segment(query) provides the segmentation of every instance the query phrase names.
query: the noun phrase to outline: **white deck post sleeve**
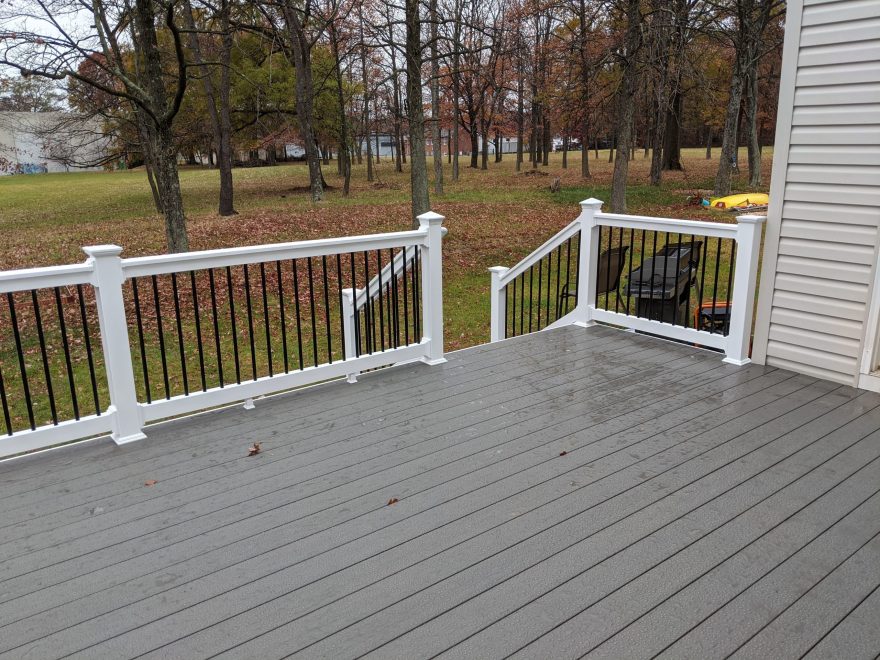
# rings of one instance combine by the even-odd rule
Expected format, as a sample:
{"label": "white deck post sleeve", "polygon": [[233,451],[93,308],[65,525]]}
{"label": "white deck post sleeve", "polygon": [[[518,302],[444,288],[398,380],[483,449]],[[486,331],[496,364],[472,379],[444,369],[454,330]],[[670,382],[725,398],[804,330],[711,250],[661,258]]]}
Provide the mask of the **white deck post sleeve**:
{"label": "white deck post sleeve", "polygon": [[762,225],[766,219],[765,216],[745,215],[737,217],[737,234],[736,241],[737,249],[731,306],[729,332],[727,339],[727,348],[724,362],[737,365],[744,365],[750,362],[749,354],[755,298],[755,290],[762,235]]}
{"label": "white deck post sleeve", "polygon": [[[356,352],[357,340],[355,322],[355,304],[357,293],[357,289],[347,288],[342,290],[342,312],[345,337],[344,349],[346,361],[357,357]],[[347,374],[347,382],[356,384],[359,371],[354,371]]]}
{"label": "white deck post sleeve", "polygon": [[82,248],[94,265],[94,285],[110,400],[110,407],[108,412],[112,413],[113,427],[112,438],[118,445],[145,438],[141,409],[137,400],[122,287],[124,278],[120,256],[122,248],[115,245],[100,245]]}
{"label": "white deck post sleeve", "polygon": [[597,272],[599,253],[599,226],[596,221],[596,214],[600,212],[603,204],[601,200],[590,198],[579,203],[581,207],[580,222],[580,242],[578,260],[579,273],[577,297],[577,311],[575,324],[587,327],[595,324],[592,318],[591,305],[595,304],[597,285]]}
{"label": "white deck post sleeve", "polygon": [[491,283],[490,300],[491,304],[490,321],[491,328],[490,333],[490,342],[496,342],[506,338],[506,334],[505,321],[507,312],[506,307],[507,298],[506,294],[506,287],[501,285],[500,281],[504,274],[510,271],[508,267],[501,266],[489,267],[491,275]]}
{"label": "white deck post sleeve", "polygon": [[422,361],[428,364],[438,364],[446,361],[444,356],[443,319],[442,263],[442,223],[445,217],[431,211],[417,216],[421,229],[427,233],[426,243],[422,249],[421,261],[422,293],[422,339],[427,340],[426,351]]}

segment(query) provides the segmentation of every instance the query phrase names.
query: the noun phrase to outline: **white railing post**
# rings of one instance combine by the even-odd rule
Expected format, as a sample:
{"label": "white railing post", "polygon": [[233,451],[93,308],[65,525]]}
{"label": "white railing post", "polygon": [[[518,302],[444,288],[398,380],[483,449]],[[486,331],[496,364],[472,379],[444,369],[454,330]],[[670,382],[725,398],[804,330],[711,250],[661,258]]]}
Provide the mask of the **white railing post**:
{"label": "white railing post", "polygon": [[427,233],[426,242],[422,249],[421,261],[422,311],[422,339],[427,340],[425,356],[421,359],[428,364],[437,364],[445,362],[443,340],[442,245],[442,223],[445,217],[431,211],[417,216],[421,229]]}
{"label": "white railing post", "polygon": [[724,362],[737,365],[744,365],[750,362],[749,354],[753,313],[755,301],[755,291],[762,233],[762,225],[766,219],[764,216],[746,215],[737,217],[737,232],[736,241],[737,249],[731,306],[729,332],[727,339],[726,356]]}
{"label": "white railing post", "polygon": [[120,255],[122,248],[115,245],[100,245],[82,248],[94,265],[94,285],[110,400],[108,412],[112,413],[113,425],[112,437],[116,444],[122,444],[145,438],[142,414],[137,399],[122,286],[125,278],[123,273]]}
{"label": "white railing post", "polygon": [[597,270],[599,254],[599,227],[594,216],[601,211],[603,201],[593,198],[580,202],[581,212],[579,219],[581,227],[580,231],[578,297],[576,319],[575,324],[586,327],[596,324],[592,319],[591,306],[595,304],[597,285]]}
{"label": "white railing post", "polygon": [[503,266],[496,266],[488,268],[491,273],[490,310],[490,342],[496,342],[506,338],[505,333],[506,306],[507,296],[502,294],[507,290],[501,284],[501,277],[511,269]]}
{"label": "white railing post", "polygon": [[[345,337],[344,349],[346,360],[355,359],[357,342],[355,322],[355,301],[358,294],[357,289],[347,288],[342,290],[342,313]],[[356,383],[360,371],[354,371],[347,374],[346,377],[348,383]]]}

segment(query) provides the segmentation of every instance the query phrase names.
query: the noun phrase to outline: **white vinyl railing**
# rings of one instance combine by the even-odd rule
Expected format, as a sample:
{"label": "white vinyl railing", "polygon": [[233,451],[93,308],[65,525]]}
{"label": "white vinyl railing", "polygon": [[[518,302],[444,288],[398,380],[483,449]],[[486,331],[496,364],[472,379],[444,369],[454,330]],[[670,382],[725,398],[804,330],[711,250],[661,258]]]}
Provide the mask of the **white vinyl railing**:
{"label": "white vinyl railing", "polygon": [[[8,328],[0,318],[0,340],[15,334],[15,354],[0,362],[0,391],[7,433],[0,436],[0,457],[108,433],[118,445],[145,438],[146,423],[244,400],[250,408],[254,397],[344,376],[353,383],[358,372],[412,360],[435,364],[445,361],[443,345],[442,256],[443,216],[430,212],[419,216],[419,228],[411,231],[122,259],[122,247],[111,245],[84,247],[88,259],[82,264],[0,272],[0,295],[7,297],[13,315],[16,295],[28,303],[32,295],[36,326],[45,370],[44,389],[34,387],[34,371],[42,372],[27,355],[29,344],[20,337],[20,318],[14,317]],[[313,259],[322,264],[324,302],[333,302],[326,258],[332,255],[341,274],[344,257],[373,251],[405,249],[413,256],[405,259],[410,270],[417,251],[419,300],[417,325],[420,335],[380,350],[360,351],[356,320],[359,296],[366,296],[366,289],[343,288],[343,277],[338,280],[341,309],[334,321],[342,326],[344,338],[342,359],[332,359],[329,314],[326,309],[327,353],[315,343],[314,361],[329,354],[329,362],[272,372],[272,354],[268,356],[270,374],[249,378],[223,381],[220,336],[229,330],[218,329],[216,301],[211,290],[218,367],[222,376],[218,386],[206,386],[203,353],[209,350],[207,338],[198,346],[184,346],[177,288],[180,274],[201,271],[217,272],[234,267],[259,266],[267,341],[271,353],[265,264],[277,264],[279,295],[282,278],[281,264],[308,259],[310,281]],[[93,361],[90,348],[88,359],[94,384],[96,369],[105,380],[109,403],[93,415],[76,413],[76,419],[63,419],[51,400],[53,422],[46,424],[34,419],[33,405],[38,397],[57,397],[62,379],[48,360],[57,355],[69,353],[69,329],[64,326],[61,292],[76,286],[93,289],[100,339],[94,349],[102,354]],[[156,287],[156,276],[174,276],[174,296],[181,363],[185,366],[190,354],[198,350],[203,388],[150,399],[136,383],[136,365],[144,380],[148,380],[147,357],[142,333],[140,306],[135,326],[130,301],[127,305],[124,284],[141,279],[152,283],[158,314],[162,297]],[[56,346],[49,345],[51,332],[44,330],[46,319],[40,317],[37,292],[54,289],[61,327]],[[30,428],[15,428],[14,413],[21,392],[27,392]],[[250,294],[248,289],[247,320],[250,326],[251,358],[256,366]],[[170,389],[164,354],[173,352],[162,345],[162,362],[166,393]],[[70,358],[66,370],[74,400],[77,392]],[[404,272],[402,250],[396,267],[389,263],[389,273]],[[23,388],[14,391],[11,372],[19,373]],[[315,297],[312,289],[312,335],[315,339]],[[208,323],[199,324],[197,310],[195,321],[200,339]],[[196,305],[196,279],[192,275],[192,303]],[[173,336],[173,328],[163,330],[159,319],[159,334]],[[140,339],[140,361],[137,354],[137,335]],[[285,338],[284,361],[287,366],[287,342]],[[87,328],[85,310],[82,327]],[[297,299],[297,323],[300,311]]]}
{"label": "white vinyl railing", "polygon": [[[724,362],[740,365],[748,364],[763,216],[743,215],[733,224],[602,213],[602,201],[591,198],[581,202],[581,215],[512,268],[498,266],[491,268],[491,341],[498,341],[511,335],[574,324],[588,326],[601,322],[724,351]],[[667,280],[661,270],[668,262],[664,259],[650,278],[658,282],[658,292],[621,292],[624,281],[629,288],[640,264],[633,262],[633,254],[638,247],[643,265],[652,250],[656,253],[658,247],[684,248],[694,261],[685,271],[684,303],[672,299],[664,309],[659,290]],[[703,311],[714,324],[714,313],[724,311],[725,318],[719,327],[702,328]],[[535,291],[537,279],[537,325],[532,327]],[[576,299],[573,309],[569,311],[567,295]],[[696,290],[697,300],[691,305],[691,288]],[[707,276],[706,260],[715,261]],[[645,236],[654,236],[653,249]],[[542,326],[542,303],[547,302]],[[528,303],[528,324],[523,320]],[[712,238],[717,251],[709,250]],[[729,255],[728,263],[721,269],[724,258]],[[637,296],[645,297],[641,307]],[[620,267],[612,274],[612,264]],[[630,309],[634,298],[637,309]],[[604,296],[604,308],[598,302]],[[542,294],[545,280],[547,293]]]}

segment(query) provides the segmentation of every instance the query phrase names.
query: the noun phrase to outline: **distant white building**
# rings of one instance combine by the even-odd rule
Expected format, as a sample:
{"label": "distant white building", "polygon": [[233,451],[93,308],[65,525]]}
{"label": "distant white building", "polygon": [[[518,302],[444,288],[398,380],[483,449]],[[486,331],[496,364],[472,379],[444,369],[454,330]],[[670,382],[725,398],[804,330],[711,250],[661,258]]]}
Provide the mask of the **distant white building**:
{"label": "distant white building", "polygon": [[27,112],[0,112],[0,175],[57,172],[66,172],[74,170],[101,170],[107,154],[110,139],[103,134],[100,121],[94,118],[84,119],[70,113],[60,112],[33,113]]}

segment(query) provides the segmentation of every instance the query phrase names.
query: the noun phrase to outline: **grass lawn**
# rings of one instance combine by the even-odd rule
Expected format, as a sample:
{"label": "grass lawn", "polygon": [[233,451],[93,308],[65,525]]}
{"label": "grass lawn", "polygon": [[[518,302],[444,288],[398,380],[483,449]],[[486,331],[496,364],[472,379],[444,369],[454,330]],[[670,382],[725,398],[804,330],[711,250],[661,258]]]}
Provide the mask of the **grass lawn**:
{"label": "grass lawn", "polygon": [[[569,154],[569,169],[561,169],[561,154],[553,154],[549,166],[538,169],[546,175],[533,176],[515,172],[513,154],[484,171],[462,167],[461,181],[449,181],[450,167],[445,163],[446,193],[432,198],[433,209],[447,217],[448,233],[444,248],[445,310],[446,347],[451,350],[489,341],[489,268],[494,265],[512,265],[579,214],[578,201],[588,197],[609,199],[612,167],[606,151],[591,159],[592,180],[580,179],[580,153]],[[215,214],[218,172],[202,169],[184,169],[181,174],[191,247],[195,250],[409,229],[409,172],[397,173],[387,158],[377,166],[378,181],[367,184],[364,165],[354,167],[351,196],[343,199],[335,162],[324,169],[330,188],[324,201],[314,206],[308,198],[305,164],[234,170],[237,216],[223,219]],[[144,172],[80,173],[0,177],[0,269],[82,262],[81,245],[115,243],[124,247],[124,257],[164,252],[164,231],[161,219],[152,212],[152,200]],[[631,164],[628,200],[630,213],[731,222],[731,216],[687,204],[688,193],[710,190],[718,160],[706,160],[702,148],[683,152],[684,172],[665,174],[662,186],[647,185],[649,162],[640,152]],[[18,368],[5,313],[0,318],[0,370],[14,376]],[[34,337],[25,340],[29,371],[41,372],[39,351]],[[764,182],[769,183],[771,150],[764,151]],[[556,175],[561,178],[562,192],[551,194],[549,185]],[[19,402],[14,407],[15,426],[20,428],[24,413]],[[734,191],[745,191],[746,173],[734,182]],[[56,385],[56,396],[63,400],[67,396],[63,387]],[[63,383],[63,364],[59,362],[56,381]],[[87,364],[75,361],[74,368],[80,373]],[[46,410],[38,411],[38,422],[46,421]]]}

